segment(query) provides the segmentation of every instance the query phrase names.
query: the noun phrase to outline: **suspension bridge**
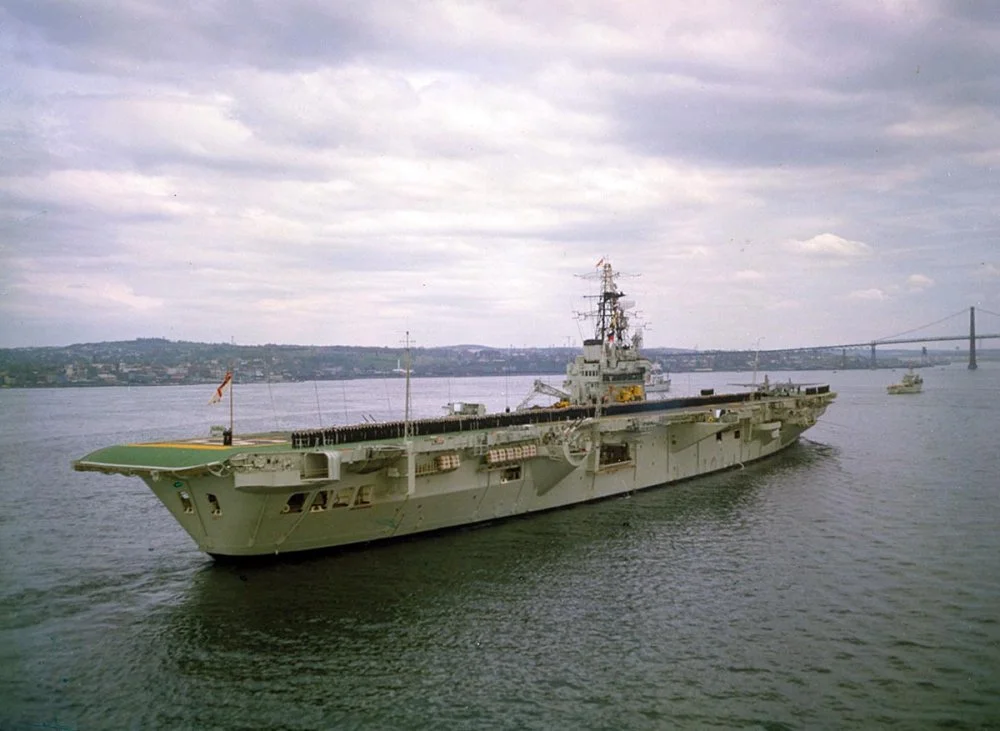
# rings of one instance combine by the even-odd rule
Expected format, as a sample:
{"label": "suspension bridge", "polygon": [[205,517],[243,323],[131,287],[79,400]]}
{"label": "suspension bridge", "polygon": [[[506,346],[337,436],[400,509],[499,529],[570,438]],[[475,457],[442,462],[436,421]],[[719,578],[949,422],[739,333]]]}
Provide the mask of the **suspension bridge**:
{"label": "suspension bridge", "polygon": [[[913,334],[936,326],[965,314],[966,310],[962,310],[939,320],[901,333],[865,343],[859,343],[830,346],[830,349],[838,349],[864,347],[870,347],[870,360],[872,368],[876,367],[876,347],[883,346],[968,340],[968,370],[977,370],[976,351],[976,340],[1000,339],[1000,333],[976,334],[976,307],[971,305],[968,309],[969,325],[968,334],[936,336],[918,336]],[[981,313],[999,317],[996,313],[980,308]]]}
{"label": "suspension bridge", "polygon": [[[819,353],[818,352],[840,350],[846,354],[846,350],[868,349],[870,353],[869,360],[869,368],[877,368],[877,348],[901,345],[938,343],[943,342],[968,342],[968,369],[976,370],[978,366],[976,358],[977,341],[1000,339],[1000,332],[996,332],[996,327],[991,327],[992,332],[977,332],[976,325],[977,307],[971,306],[933,322],[892,335],[867,341],[803,347],[776,349],[761,349],[754,355],[780,356],[784,354]],[[967,315],[968,319],[968,330],[960,334],[946,335],[924,335],[919,333]],[[734,351],[702,351],[698,354],[702,356],[716,354],[730,353]],[[978,313],[1000,318],[998,314],[980,307]]]}

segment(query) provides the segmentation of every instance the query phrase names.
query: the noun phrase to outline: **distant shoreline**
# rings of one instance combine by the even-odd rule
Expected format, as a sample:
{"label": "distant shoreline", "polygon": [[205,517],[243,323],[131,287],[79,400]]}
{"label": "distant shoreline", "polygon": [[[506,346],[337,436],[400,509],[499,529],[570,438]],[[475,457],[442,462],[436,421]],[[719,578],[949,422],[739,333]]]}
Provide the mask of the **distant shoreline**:
{"label": "distant shoreline", "polygon": [[[86,387],[217,384],[228,370],[234,370],[241,383],[265,383],[356,380],[378,378],[401,379],[400,364],[408,357],[402,348],[347,346],[245,346],[148,339],[93,343],[57,347],[0,349],[0,387],[15,388],[52,387]],[[561,375],[580,349],[573,347],[529,348],[493,348],[476,345],[461,345],[446,347],[411,349],[412,377],[481,377],[527,375]],[[710,351],[689,351],[665,348],[645,348],[642,353],[669,373],[779,371],[842,370],[869,370],[871,352],[866,348],[852,350]],[[965,352],[889,350],[878,350],[878,369],[942,364],[968,358]],[[1000,350],[979,350],[979,360],[1000,360]]]}

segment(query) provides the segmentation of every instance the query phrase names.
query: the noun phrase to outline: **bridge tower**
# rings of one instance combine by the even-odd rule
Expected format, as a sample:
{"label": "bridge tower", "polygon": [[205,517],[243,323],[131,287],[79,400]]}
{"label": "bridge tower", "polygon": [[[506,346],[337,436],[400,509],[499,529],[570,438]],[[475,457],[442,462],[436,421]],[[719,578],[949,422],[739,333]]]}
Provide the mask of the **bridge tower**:
{"label": "bridge tower", "polygon": [[876,344],[873,340],[870,344],[871,349],[870,362],[870,368],[874,370],[876,367]]}
{"label": "bridge tower", "polygon": [[975,370],[978,368],[976,360],[975,327],[975,306],[970,306],[970,329],[969,352],[969,357],[968,370]]}

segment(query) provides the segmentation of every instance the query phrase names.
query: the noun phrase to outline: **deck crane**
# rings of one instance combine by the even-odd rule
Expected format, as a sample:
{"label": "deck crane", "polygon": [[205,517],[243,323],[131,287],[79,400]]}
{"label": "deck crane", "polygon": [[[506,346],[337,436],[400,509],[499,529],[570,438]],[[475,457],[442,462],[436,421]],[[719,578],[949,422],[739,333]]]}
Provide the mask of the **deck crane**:
{"label": "deck crane", "polygon": [[531,390],[528,394],[516,408],[517,412],[526,409],[533,398],[537,394],[541,394],[550,396],[559,399],[555,407],[565,406],[569,404],[570,394],[567,393],[536,378]]}

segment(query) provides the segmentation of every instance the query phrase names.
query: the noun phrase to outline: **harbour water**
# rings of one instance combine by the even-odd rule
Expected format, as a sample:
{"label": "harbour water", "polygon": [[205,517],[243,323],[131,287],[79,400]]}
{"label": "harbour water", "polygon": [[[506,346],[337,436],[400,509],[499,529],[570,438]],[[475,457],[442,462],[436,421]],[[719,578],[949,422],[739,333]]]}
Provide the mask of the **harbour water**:
{"label": "harbour water", "polygon": [[[72,472],[69,461],[105,444],[196,435],[228,421],[227,405],[207,406],[213,386],[0,391],[0,729],[381,729],[1000,728],[1000,364],[986,362],[974,373],[959,365],[924,370],[924,394],[889,397],[885,387],[901,376],[894,371],[775,374],[771,377],[828,381],[840,397],[805,439],[779,456],[741,469],[594,504],[372,548],[253,565],[217,565],[199,551],[139,480]],[[403,415],[402,379],[238,386],[235,404],[236,432],[325,425]],[[485,401],[492,409],[517,406],[532,378],[415,379],[414,412],[434,416],[447,401]],[[677,395],[749,379],[749,374],[673,374]]]}

